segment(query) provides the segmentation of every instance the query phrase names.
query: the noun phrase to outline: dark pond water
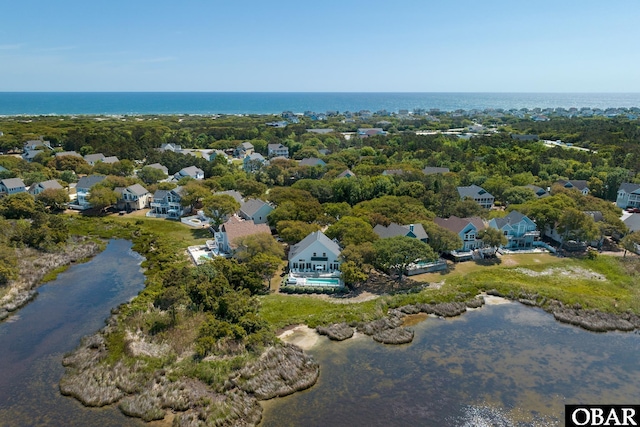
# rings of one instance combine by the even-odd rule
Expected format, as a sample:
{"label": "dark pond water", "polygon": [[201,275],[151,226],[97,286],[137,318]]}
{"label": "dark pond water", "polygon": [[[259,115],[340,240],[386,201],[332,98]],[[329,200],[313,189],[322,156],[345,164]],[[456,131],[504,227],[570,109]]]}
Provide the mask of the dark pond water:
{"label": "dark pond water", "polygon": [[556,322],[552,316],[540,310],[513,303],[482,307],[457,318],[444,320],[429,318],[412,326],[416,332],[414,343],[402,346],[386,346],[373,342],[369,337],[359,337],[339,343],[330,342],[325,338],[310,351],[320,363],[321,371],[318,383],[309,390],[266,403],[262,426],[545,426],[563,425],[565,404],[578,403],[640,403],[640,335],[617,333],[596,334]]}
{"label": "dark pond water", "polygon": [[64,371],[61,361],[64,353],[73,350],[83,336],[90,334],[104,326],[104,320],[110,315],[110,309],[129,300],[143,289],[144,278],[140,265],[141,258],[131,251],[131,243],[123,240],[111,240],[104,251],[87,263],[73,266],[54,281],[41,286],[37,298],[0,325],[0,426],[106,426],[143,425],[138,421],[124,416],[116,408],[96,409],[87,409],[74,399],[60,395],[58,385]]}

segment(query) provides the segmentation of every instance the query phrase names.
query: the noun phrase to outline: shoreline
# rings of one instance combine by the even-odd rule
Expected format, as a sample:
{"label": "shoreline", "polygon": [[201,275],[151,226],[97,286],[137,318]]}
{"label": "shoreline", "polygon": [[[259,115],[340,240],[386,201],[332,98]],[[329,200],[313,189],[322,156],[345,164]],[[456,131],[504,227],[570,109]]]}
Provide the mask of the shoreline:
{"label": "shoreline", "polygon": [[5,321],[38,296],[39,287],[55,279],[59,273],[64,272],[67,268],[76,263],[86,262],[105,249],[93,241],[68,243],[59,253],[44,253],[33,250],[22,249],[19,265],[20,277],[9,283],[7,293],[0,300],[0,322]]}
{"label": "shoreline", "polygon": [[[84,338],[80,346],[64,358],[65,373],[59,385],[61,394],[73,397],[89,408],[115,404],[126,415],[160,423],[173,417],[182,421],[195,420],[199,414],[235,425],[258,425],[262,417],[263,402],[312,387],[318,381],[320,366],[306,352],[327,341],[321,339],[321,335],[328,335],[329,340],[359,339],[367,335],[379,343],[390,345],[400,345],[412,342],[415,333],[409,327],[430,317],[444,318],[461,316],[468,310],[478,309],[485,305],[500,305],[518,302],[543,309],[555,317],[557,321],[568,323],[596,332],[583,324],[570,322],[555,314],[565,305],[559,302],[548,302],[556,311],[535,304],[534,295],[516,297],[500,295],[494,291],[489,291],[464,302],[407,305],[389,309],[386,317],[371,322],[352,324],[337,324],[326,327],[311,328],[305,324],[291,325],[280,330],[277,336],[280,342],[266,349],[258,359],[247,363],[240,371],[230,376],[219,390],[196,379],[185,377],[170,380],[170,371],[145,372],[144,366],[138,362],[131,367],[119,362],[112,366],[105,362],[109,354],[104,335],[118,326],[117,309],[110,316],[105,327],[94,335]],[[218,419],[219,413],[208,405],[202,406],[187,403],[199,396],[207,396],[230,412],[223,420]],[[573,310],[583,321],[590,312],[573,306]],[[286,381],[281,375],[284,369],[288,373]],[[634,329],[640,328],[639,317]]]}

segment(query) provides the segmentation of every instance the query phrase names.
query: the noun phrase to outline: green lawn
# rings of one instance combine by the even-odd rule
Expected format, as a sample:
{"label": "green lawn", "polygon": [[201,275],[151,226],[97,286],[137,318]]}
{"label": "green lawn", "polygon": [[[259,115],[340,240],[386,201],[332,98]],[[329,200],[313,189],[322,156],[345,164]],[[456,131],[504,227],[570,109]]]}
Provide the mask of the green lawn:
{"label": "green lawn", "polygon": [[289,325],[298,324],[305,324],[311,327],[333,323],[365,321],[372,320],[386,315],[386,299],[377,299],[359,303],[347,304],[337,304],[311,296],[271,294],[260,298],[261,305],[260,313],[268,322],[276,328],[282,328]]}
{"label": "green lawn", "polygon": [[[468,300],[482,292],[495,289],[503,294],[517,297],[523,294],[536,294],[539,302],[555,299],[567,304],[579,303],[586,308],[594,308],[602,311],[615,312],[631,311],[640,315],[640,288],[637,277],[640,272],[640,260],[600,255],[596,260],[560,258],[546,254],[507,255],[498,261],[456,263],[452,270],[443,274],[437,273],[415,276],[419,281],[442,284],[438,287],[432,286],[419,292],[384,296],[367,302],[350,304],[335,304],[313,296],[272,294],[261,298],[261,314],[276,328],[302,323],[311,327],[338,322],[366,321],[384,316],[388,308],[418,303],[436,303]],[[552,270],[552,274],[533,276],[526,274],[519,269],[541,272]],[[598,280],[588,275],[595,273],[603,275],[606,280]]]}

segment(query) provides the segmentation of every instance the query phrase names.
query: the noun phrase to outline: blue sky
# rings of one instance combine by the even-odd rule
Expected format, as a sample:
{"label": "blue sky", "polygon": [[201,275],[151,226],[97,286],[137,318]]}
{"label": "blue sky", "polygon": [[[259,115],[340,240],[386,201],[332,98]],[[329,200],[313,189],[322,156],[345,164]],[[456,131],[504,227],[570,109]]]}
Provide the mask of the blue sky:
{"label": "blue sky", "polygon": [[542,0],[533,2],[450,0],[374,0],[280,1],[274,2],[249,0],[217,1],[114,0],[107,2],[67,0],[0,0],[0,91],[304,91],[361,92],[640,92],[640,1]]}

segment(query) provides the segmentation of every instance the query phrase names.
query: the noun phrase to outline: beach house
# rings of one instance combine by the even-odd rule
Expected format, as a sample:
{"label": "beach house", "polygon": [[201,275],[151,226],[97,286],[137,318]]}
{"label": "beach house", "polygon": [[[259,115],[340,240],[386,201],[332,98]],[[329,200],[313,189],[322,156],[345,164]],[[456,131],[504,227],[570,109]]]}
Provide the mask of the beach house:
{"label": "beach house", "polygon": [[153,198],[150,204],[151,210],[145,215],[151,217],[177,219],[189,212],[191,208],[182,206],[181,203],[183,195],[183,187],[179,186],[171,190],[158,190],[153,194]]}
{"label": "beach house", "polygon": [[33,195],[37,195],[41,193],[47,189],[63,189],[62,185],[56,180],[49,180],[36,183],[31,185],[28,192]]}
{"label": "beach house", "polygon": [[457,187],[457,190],[461,199],[469,198],[473,200],[477,203],[483,208],[488,209],[492,208],[495,200],[494,196],[489,193],[481,187],[474,184],[470,186],[463,186]]}
{"label": "beach house", "polygon": [[26,187],[22,179],[18,178],[9,178],[0,180],[0,194],[9,195],[15,194],[17,193],[26,192]]}
{"label": "beach house", "polygon": [[525,215],[517,211],[513,211],[502,218],[495,218],[489,221],[489,226],[501,231],[507,239],[507,244],[503,246],[504,249],[513,250],[533,248],[534,242],[539,238],[540,234],[535,223]]}

